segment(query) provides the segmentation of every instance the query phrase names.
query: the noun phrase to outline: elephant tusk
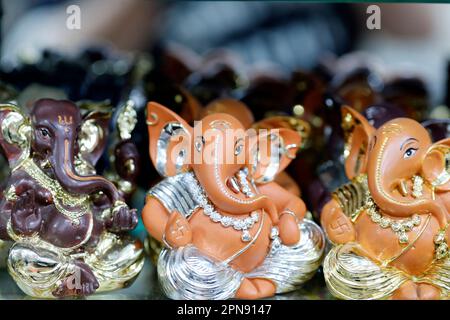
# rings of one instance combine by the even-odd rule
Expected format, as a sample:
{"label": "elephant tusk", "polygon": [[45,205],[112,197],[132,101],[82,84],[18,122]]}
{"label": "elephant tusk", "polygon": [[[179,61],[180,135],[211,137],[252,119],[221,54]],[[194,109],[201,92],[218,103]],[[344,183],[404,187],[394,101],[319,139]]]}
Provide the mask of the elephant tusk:
{"label": "elephant tusk", "polygon": [[402,195],[403,196],[405,197],[409,194],[407,186],[405,181],[403,179],[399,184],[399,190]]}

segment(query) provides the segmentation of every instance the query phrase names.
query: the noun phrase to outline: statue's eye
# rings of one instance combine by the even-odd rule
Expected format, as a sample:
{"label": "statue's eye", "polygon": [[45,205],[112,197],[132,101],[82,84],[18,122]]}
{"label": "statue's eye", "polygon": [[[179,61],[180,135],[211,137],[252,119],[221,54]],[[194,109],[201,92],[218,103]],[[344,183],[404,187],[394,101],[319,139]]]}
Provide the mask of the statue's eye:
{"label": "statue's eye", "polygon": [[196,138],[194,144],[195,149],[199,152],[200,152],[205,144],[205,138],[203,136],[199,136],[197,137]]}
{"label": "statue's eye", "polygon": [[416,148],[408,148],[405,152],[403,157],[404,159],[412,157],[414,155],[418,149]]}
{"label": "statue's eye", "polygon": [[41,135],[42,136],[46,138],[50,136],[50,131],[49,133],[48,129],[44,128],[40,128],[39,131]]}
{"label": "statue's eye", "polygon": [[234,153],[235,156],[240,155],[243,150],[244,146],[243,145],[243,139],[238,139],[235,144],[235,148]]}
{"label": "statue's eye", "polygon": [[235,148],[235,152],[234,153],[236,156],[240,154],[241,153],[243,149],[243,145],[242,144],[238,144]]}

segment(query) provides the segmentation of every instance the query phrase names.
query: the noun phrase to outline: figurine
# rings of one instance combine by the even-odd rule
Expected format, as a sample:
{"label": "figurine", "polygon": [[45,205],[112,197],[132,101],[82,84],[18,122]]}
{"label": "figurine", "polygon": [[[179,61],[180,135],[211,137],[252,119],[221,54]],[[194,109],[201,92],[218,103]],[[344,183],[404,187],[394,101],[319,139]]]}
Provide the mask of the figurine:
{"label": "figurine", "polygon": [[[308,123],[297,118],[286,116],[279,116],[269,117],[255,123],[253,115],[250,109],[243,103],[238,100],[227,98],[219,98],[209,103],[207,106],[203,107],[199,115],[199,120],[209,115],[217,113],[227,113],[238,119],[245,129],[255,128],[253,129],[276,129],[285,128],[294,130],[300,134],[301,140],[300,150],[305,145],[305,141],[308,141],[310,130]],[[301,191],[296,181],[283,169],[274,177],[274,181],[281,187],[299,197],[301,196]],[[144,244],[147,252],[154,264],[157,264],[157,260],[163,245],[152,237],[148,237]]]}
{"label": "figurine", "polygon": [[[147,106],[147,121],[150,140],[150,156],[157,170],[165,179],[149,190],[142,216],[144,224],[150,235],[165,245],[159,256],[157,267],[159,280],[166,295],[173,299],[219,299],[238,298],[253,299],[266,297],[293,290],[313,276],[321,262],[325,243],[322,231],[313,221],[303,218],[307,210],[302,200],[272,181],[292,161],[301,141],[300,134],[288,129],[268,130],[252,134],[233,116],[222,113],[214,113],[206,116],[192,127],[175,113],[159,104],[152,102]],[[267,152],[261,152],[263,146]]]}
{"label": "figurine", "polygon": [[109,126],[111,122],[112,108],[108,101],[97,102],[89,101],[81,101],[76,104],[80,107],[83,120],[83,124],[80,128],[80,135],[78,139],[80,149],[75,164],[78,169],[78,174],[89,175],[97,175],[96,166],[108,145],[108,164],[100,164],[107,167],[102,173],[109,181],[114,183],[125,202],[129,203],[133,194],[136,189],[136,182],[140,169],[140,164],[139,154],[136,145],[130,140],[132,131],[134,130],[137,120],[137,114],[135,110],[133,101],[127,100],[124,104],[120,105],[116,113],[113,130],[109,130]]}
{"label": "figurine", "polygon": [[[29,117],[13,104],[3,104],[0,109],[0,143],[7,157],[12,172],[0,203],[0,239],[14,241],[8,256],[7,265],[9,272],[21,289],[28,295],[41,298],[87,295],[97,292],[121,288],[131,283],[143,267],[143,251],[140,243],[124,235],[124,232],[134,229],[138,221],[136,210],[128,208],[114,184],[97,174],[92,167],[98,157],[99,148],[92,144],[102,135],[98,130],[83,132],[88,128],[101,128],[99,114],[95,112],[83,119],[79,108],[71,102],[48,99],[42,99],[35,102]],[[91,145],[91,162],[84,158],[81,149]]]}
{"label": "figurine", "polygon": [[[1,152],[0,153],[0,197],[1,199],[6,187],[5,183],[10,173],[7,160]],[[4,103],[12,100],[17,97],[18,93],[13,87],[6,83],[0,82],[0,103]],[[0,240],[0,269],[5,268],[6,266],[6,258],[8,254],[9,249],[11,245],[11,241],[6,241]]]}
{"label": "figurine", "polygon": [[416,121],[408,118],[399,118],[388,121],[376,129],[357,111],[349,107],[342,107],[342,118],[346,144],[344,152],[346,175],[351,181],[335,190],[331,199],[323,208],[321,222],[329,239],[334,245],[324,260],[324,273],[327,286],[336,297],[344,299],[449,299],[450,274],[448,213],[450,208],[450,179],[449,166],[450,138],[433,143],[427,130]]}

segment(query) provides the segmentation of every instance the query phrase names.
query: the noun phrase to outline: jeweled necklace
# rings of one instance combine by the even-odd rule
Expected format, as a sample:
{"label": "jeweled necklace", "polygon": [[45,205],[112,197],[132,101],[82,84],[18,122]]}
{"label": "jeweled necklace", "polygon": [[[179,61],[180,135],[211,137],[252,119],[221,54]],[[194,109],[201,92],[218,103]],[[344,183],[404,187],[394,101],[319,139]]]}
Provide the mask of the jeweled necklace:
{"label": "jeweled necklace", "polygon": [[[53,200],[53,202],[57,210],[69,219],[75,224],[79,224],[79,219],[89,211],[89,204],[88,197],[84,196],[76,196],[72,195],[63,189],[63,188],[57,180],[51,178],[42,171],[30,157],[21,163],[15,170],[21,168],[33,178],[40,185],[51,193]],[[65,208],[70,207],[74,208],[72,211]]]}
{"label": "jeweled necklace", "polygon": [[419,226],[421,222],[421,218],[419,215],[415,214],[410,218],[398,220],[391,219],[382,215],[379,211],[378,207],[372,198],[369,190],[367,186],[367,176],[365,176],[363,181],[361,181],[365,184],[366,194],[366,201],[365,208],[367,213],[373,222],[377,224],[382,228],[385,229],[389,228],[395,233],[399,240],[399,243],[404,244],[410,243],[407,232],[411,231],[414,227]]}
{"label": "jeweled necklace", "polygon": [[419,226],[421,222],[421,218],[419,215],[415,214],[410,218],[399,220],[394,220],[384,216],[379,212],[378,208],[374,202],[372,198],[370,198],[367,203],[367,213],[370,217],[373,222],[379,225],[382,229],[390,228],[397,236],[400,244],[405,244],[409,243],[407,232],[411,231],[414,227]]}
{"label": "jeweled necklace", "polygon": [[251,189],[247,179],[247,175],[248,173],[246,168],[244,169],[243,169],[238,172],[239,183],[241,187],[240,190],[244,193],[246,197],[250,198],[255,196]]}
{"label": "jeweled necklace", "polygon": [[[241,240],[244,242],[250,242],[253,238],[249,231],[259,220],[259,216],[258,212],[252,212],[247,218],[236,218],[228,216],[225,216],[216,211],[213,205],[208,200],[203,189],[192,172],[188,172],[186,175],[187,180],[187,184],[195,198],[196,202],[203,208],[203,213],[216,223],[220,223],[224,228],[231,227],[238,231],[242,231]],[[252,197],[254,195],[250,188],[245,171],[241,170],[238,174],[240,185],[241,183],[244,194],[248,197]]]}

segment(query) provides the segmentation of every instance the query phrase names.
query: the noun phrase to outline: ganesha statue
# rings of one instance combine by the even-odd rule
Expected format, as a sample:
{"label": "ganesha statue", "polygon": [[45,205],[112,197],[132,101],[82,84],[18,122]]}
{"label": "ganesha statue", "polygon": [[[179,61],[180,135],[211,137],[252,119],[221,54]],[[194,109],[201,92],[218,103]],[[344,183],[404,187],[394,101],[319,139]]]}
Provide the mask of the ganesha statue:
{"label": "ganesha statue", "polygon": [[137,114],[135,108],[135,103],[129,99],[118,105],[113,116],[113,108],[108,101],[95,102],[93,101],[82,101],[78,102],[83,117],[85,120],[80,128],[81,137],[78,140],[80,149],[78,161],[83,161],[83,165],[78,168],[84,168],[85,173],[96,174],[95,164],[98,162],[100,157],[107,151],[108,159],[103,175],[110,181],[115,184],[122,197],[129,203],[136,189],[137,178],[140,171],[140,160],[139,153],[135,144],[131,139],[131,134],[135,128],[137,121]]}
{"label": "ganesha statue", "polygon": [[351,181],[334,191],[332,199],[324,206],[321,217],[322,226],[333,246],[324,260],[324,273],[327,286],[336,297],[343,299],[448,299],[450,295],[450,258],[448,248],[449,235],[450,185],[450,138],[433,143],[427,130],[416,121],[406,118],[398,118],[388,121],[376,130],[360,113],[349,107],[342,107],[342,125],[346,140],[344,153],[346,175]]}
{"label": "ganesha statue", "polygon": [[150,235],[164,245],[157,260],[157,273],[162,288],[166,295],[173,299],[221,299],[236,298],[253,299],[266,297],[293,290],[313,276],[322,261],[325,241],[322,231],[312,220],[304,219],[306,208],[302,200],[276,183],[274,179],[294,158],[301,141],[300,135],[291,129],[263,130],[246,129],[237,118],[225,113],[214,113],[206,115],[192,127],[174,112],[159,104],[150,101],[147,108],[147,117],[150,156],[155,167],[164,179],[149,190],[142,216],[144,224]]}
{"label": "ganesha statue", "polygon": [[[94,146],[89,152],[82,152],[90,142],[104,138],[91,136],[96,132],[100,135],[103,113],[92,112],[82,117],[79,107],[69,101],[42,99],[35,102],[28,116],[13,104],[0,105],[0,143],[8,160],[11,172],[0,202],[0,239],[13,241],[7,260],[8,271],[21,289],[30,296],[42,298],[81,296],[124,287],[131,283],[143,267],[143,252],[141,243],[126,235],[127,231],[133,230],[138,221],[137,212],[126,205],[119,191],[112,182],[96,174],[95,165],[105,145]],[[86,129],[97,125],[99,130],[86,133]]]}

